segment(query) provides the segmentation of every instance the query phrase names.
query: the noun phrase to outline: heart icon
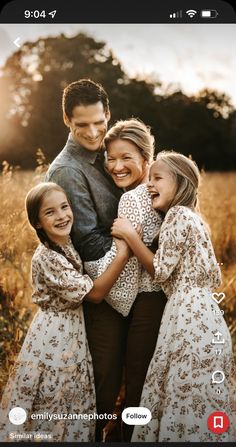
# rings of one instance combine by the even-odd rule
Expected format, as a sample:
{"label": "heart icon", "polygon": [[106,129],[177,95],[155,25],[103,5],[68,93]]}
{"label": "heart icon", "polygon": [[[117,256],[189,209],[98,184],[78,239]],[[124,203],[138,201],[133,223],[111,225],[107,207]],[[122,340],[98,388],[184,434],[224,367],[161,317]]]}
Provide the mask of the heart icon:
{"label": "heart icon", "polygon": [[211,296],[214,301],[218,304],[220,304],[220,303],[225,297],[225,293],[221,292],[222,293],[215,293],[217,292],[213,293],[212,294]]}

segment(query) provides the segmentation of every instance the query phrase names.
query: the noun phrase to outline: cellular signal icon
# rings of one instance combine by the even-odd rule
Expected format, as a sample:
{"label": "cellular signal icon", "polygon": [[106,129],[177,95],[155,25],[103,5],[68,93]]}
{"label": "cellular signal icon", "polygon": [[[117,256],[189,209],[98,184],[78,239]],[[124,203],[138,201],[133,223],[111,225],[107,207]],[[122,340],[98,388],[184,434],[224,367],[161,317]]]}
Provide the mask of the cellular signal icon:
{"label": "cellular signal icon", "polygon": [[173,19],[178,18],[182,18],[182,10],[175,12],[170,14],[169,17]]}
{"label": "cellular signal icon", "polygon": [[190,10],[186,11],[186,14],[191,18],[193,18],[197,13],[197,11],[195,10]]}

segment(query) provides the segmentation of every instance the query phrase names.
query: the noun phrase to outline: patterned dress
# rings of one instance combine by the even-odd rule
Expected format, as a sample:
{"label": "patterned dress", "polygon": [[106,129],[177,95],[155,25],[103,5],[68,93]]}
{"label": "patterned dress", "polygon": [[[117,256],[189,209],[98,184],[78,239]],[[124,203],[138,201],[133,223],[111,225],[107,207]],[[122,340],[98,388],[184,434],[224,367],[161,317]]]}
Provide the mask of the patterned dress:
{"label": "patterned dress", "polygon": [[[112,307],[124,316],[128,315],[138,293],[143,292],[148,292],[159,291],[160,287],[143,268],[136,257],[132,256],[128,262],[114,285],[105,299]],[[118,216],[124,216],[131,221],[135,229],[141,223],[143,231],[143,241],[145,245],[150,246],[155,236],[159,230],[163,219],[161,214],[156,212],[152,207],[151,198],[146,185],[142,184],[134,189],[123,194],[120,200],[118,210]],[[101,275],[108,267],[115,257],[117,252],[114,241],[111,248],[102,259],[94,261],[85,262],[85,268],[90,277],[94,279]]]}
{"label": "patterned dress", "polygon": [[[61,254],[47,248],[42,243],[38,246],[32,260],[32,277],[34,289],[33,300],[40,308],[34,317],[8,382],[1,402],[0,427],[0,439],[5,441],[9,440],[9,434],[17,432],[47,434],[51,436],[51,441],[93,441],[95,432],[95,420],[81,419],[76,419],[74,415],[94,414],[96,411],[94,382],[92,364],[86,337],[82,303],[84,296],[93,288],[93,282],[87,275],[83,275],[81,259],[70,242],[63,249],[68,259],[73,259],[74,266]],[[22,407],[27,413],[27,421],[22,425],[14,425],[9,422],[8,413],[14,407]],[[44,414],[44,419],[30,419],[33,414]],[[53,415],[51,422],[48,415]]]}
{"label": "patterned dress", "polygon": [[[209,236],[204,224],[199,216],[186,207],[174,206],[166,214],[159,236],[159,247],[154,258],[155,278],[162,287],[168,299],[163,316],[157,343],[145,380],[140,406],[149,408],[152,414],[152,420],[145,426],[135,426],[132,441],[171,442],[178,442],[236,441],[235,402],[235,375],[230,334],[218,305],[212,298],[212,293],[220,284],[220,273]],[[231,423],[228,431],[221,435],[212,433],[207,426],[208,415],[216,411],[226,412]],[[212,383],[212,374],[216,371],[223,371],[226,379],[220,384]],[[222,344],[212,343],[220,339]],[[217,336],[217,332],[221,332],[221,337]],[[219,379],[223,376],[215,376]]]}

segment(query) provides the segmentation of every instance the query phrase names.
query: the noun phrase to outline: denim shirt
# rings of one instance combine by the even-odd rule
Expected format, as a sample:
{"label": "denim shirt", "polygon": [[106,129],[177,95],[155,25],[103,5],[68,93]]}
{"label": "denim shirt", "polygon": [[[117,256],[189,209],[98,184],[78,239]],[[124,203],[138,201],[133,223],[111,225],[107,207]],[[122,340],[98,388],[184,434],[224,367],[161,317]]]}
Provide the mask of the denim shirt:
{"label": "denim shirt", "polygon": [[110,230],[113,221],[117,216],[118,203],[123,191],[116,187],[111,177],[106,172],[103,165],[99,159],[102,153],[90,151],[75,143],[70,133],[66,145],[52,163],[47,171],[45,181],[51,181],[60,185],[66,192],[71,203],[74,216],[74,221],[71,235],[73,243],[80,255],[83,261],[90,261],[102,258],[111,247],[112,241]]}

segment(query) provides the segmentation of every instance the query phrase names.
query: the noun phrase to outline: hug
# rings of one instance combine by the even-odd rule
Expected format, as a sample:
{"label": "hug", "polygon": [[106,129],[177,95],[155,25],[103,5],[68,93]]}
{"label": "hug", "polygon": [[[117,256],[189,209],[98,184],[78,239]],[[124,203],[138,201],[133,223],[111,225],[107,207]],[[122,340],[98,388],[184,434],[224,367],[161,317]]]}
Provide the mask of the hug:
{"label": "hug", "polygon": [[[39,244],[32,259],[33,302],[37,303],[39,308],[32,322],[6,387],[1,404],[1,432],[7,441],[11,431],[22,430],[22,426],[13,426],[8,419],[10,409],[18,406],[24,408],[28,416],[23,426],[24,431],[40,431],[52,434],[52,441],[101,441],[108,420],[104,415],[112,415],[121,386],[125,385],[124,407],[148,407],[152,414],[151,422],[143,426],[135,426],[120,423],[120,436],[113,440],[162,442],[181,441],[236,441],[235,394],[235,371],[230,333],[222,315],[216,312],[220,307],[210,296],[221,285],[221,273],[215,257],[208,227],[201,216],[198,200],[200,172],[193,160],[173,150],[158,152],[154,162],[154,139],[148,126],[136,118],[116,122],[108,131],[110,112],[108,96],[102,86],[88,79],[75,81],[64,89],[62,102],[64,123],[71,129],[66,144],[49,168],[44,182],[31,189],[26,198],[27,219],[38,235]],[[210,432],[207,426],[207,418],[213,411],[226,411],[230,421],[230,428],[220,436]],[[94,418],[84,419],[30,420],[30,414],[46,412],[79,415],[83,414],[94,415]],[[219,329],[224,339],[222,356],[216,355],[212,339]],[[225,379],[220,385],[221,393],[216,394],[216,386],[211,379],[213,372],[224,371]]]}

